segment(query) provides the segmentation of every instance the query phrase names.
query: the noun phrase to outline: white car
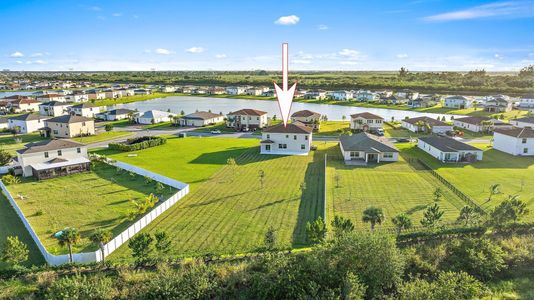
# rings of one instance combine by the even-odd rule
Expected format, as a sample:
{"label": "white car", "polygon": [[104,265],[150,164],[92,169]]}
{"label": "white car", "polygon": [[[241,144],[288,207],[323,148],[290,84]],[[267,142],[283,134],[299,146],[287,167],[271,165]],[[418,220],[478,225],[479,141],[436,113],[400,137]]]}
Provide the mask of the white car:
{"label": "white car", "polygon": [[211,130],[210,133],[213,134],[221,134],[221,131],[219,130]]}

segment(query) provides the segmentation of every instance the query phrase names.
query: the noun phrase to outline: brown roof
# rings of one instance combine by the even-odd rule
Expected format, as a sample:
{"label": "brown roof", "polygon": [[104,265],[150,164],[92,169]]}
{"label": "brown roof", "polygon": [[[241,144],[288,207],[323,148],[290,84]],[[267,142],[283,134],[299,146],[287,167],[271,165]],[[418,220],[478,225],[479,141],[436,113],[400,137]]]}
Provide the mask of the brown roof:
{"label": "brown roof", "polygon": [[480,125],[482,122],[492,120],[488,117],[480,117],[470,116],[468,117],[456,118],[455,121],[459,121],[464,123],[476,125]]}
{"label": "brown roof", "polygon": [[38,98],[48,98],[63,97],[63,95],[55,94],[46,94],[44,95],[38,96]]}
{"label": "brown roof", "polygon": [[443,122],[429,117],[423,116],[424,117],[419,117],[402,120],[410,124],[414,125],[420,121],[425,122],[430,125],[433,126],[451,126],[448,124]]}
{"label": "brown roof", "polygon": [[16,100],[27,99],[30,97],[26,96],[16,95],[11,95],[13,96],[8,96],[1,99],[4,100],[11,101]]}
{"label": "brown roof", "polygon": [[39,152],[56,150],[70,148],[74,148],[78,147],[85,146],[84,144],[76,142],[71,140],[65,139],[53,139],[51,140],[47,140],[35,143],[27,144],[25,149],[16,150],[19,154],[30,153],[35,153]]}
{"label": "brown roof", "polygon": [[73,115],[64,115],[56,117],[46,120],[47,122],[66,123],[78,123],[87,121],[91,121],[94,119],[85,117]]}
{"label": "brown roof", "polygon": [[367,112],[363,112],[363,113],[352,114],[351,117],[352,118],[356,118],[360,117],[366,119],[378,119],[382,120],[384,119],[380,116]]}
{"label": "brown roof", "polygon": [[11,102],[13,104],[18,104],[16,105],[25,104],[39,103],[41,102],[28,98],[21,98],[23,99],[18,99]]}
{"label": "brown roof", "polygon": [[264,129],[263,128],[263,132],[270,133],[287,133],[304,134],[308,134],[312,132],[313,128],[307,126],[299,122],[295,123],[290,123],[286,126],[282,123],[268,127]]}
{"label": "brown roof", "polygon": [[300,110],[302,111],[298,111],[292,114],[291,117],[306,117],[317,116],[321,116],[321,114],[319,113],[308,110]]}
{"label": "brown roof", "polygon": [[246,115],[257,116],[261,116],[266,114],[268,113],[263,111],[252,109],[243,109],[233,112],[231,112],[227,115]]}
{"label": "brown roof", "polygon": [[529,128],[515,128],[511,129],[497,129],[493,132],[513,137],[520,138],[534,138],[534,130]]}

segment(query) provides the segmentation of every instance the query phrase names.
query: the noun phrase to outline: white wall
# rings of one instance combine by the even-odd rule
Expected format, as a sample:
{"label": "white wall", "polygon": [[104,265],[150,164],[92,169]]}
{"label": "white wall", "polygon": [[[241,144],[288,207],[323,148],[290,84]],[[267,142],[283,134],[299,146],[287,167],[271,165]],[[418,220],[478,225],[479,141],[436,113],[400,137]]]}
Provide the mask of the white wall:
{"label": "white wall", "polygon": [[[522,143],[523,139],[509,136],[495,132],[494,135],[493,148],[500,151],[516,156],[534,156],[534,138],[528,138],[525,144]],[[527,153],[523,153],[525,148],[528,149]]]}
{"label": "white wall", "polygon": [[29,133],[38,131],[38,129],[43,127],[45,126],[44,121],[44,119],[38,120],[34,120],[28,121],[20,120],[8,119],[9,125],[8,125],[10,129],[15,127],[18,126],[20,127],[20,133]]}
{"label": "white wall", "polygon": [[454,120],[454,126],[464,129],[474,132],[480,132],[482,131],[482,127],[481,126],[463,122],[456,120]]}
{"label": "white wall", "polygon": [[[261,154],[267,154],[290,155],[307,155],[310,150],[310,148],[312,141],[312,133],[308,134],[274,133],[262,133],[262,140],[271,140],[275,143],[267,144],[261,144]],[[286,144],[288,148],[280,149],[279,147],[280,144]],[[270,145],[271,149],[270,151],[266,150],[266,145]],[[304,149],[301,148],[301,145],[304,145]],[[308,138],[306,141],[306,137]]]}

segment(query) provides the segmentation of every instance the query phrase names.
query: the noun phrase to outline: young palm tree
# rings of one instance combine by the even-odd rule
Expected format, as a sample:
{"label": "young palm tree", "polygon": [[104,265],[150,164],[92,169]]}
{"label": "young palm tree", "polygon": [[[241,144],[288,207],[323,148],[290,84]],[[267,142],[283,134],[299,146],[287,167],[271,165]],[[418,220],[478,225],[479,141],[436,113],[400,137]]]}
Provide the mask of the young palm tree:
{"label": "young palm tree", "polygon": [[90,236],[90,240],[100,248],[102,256],[102,263],[106,262],[105,261],[104,249],[104,245],[111,241],[113,237],[113,233],[111,231],[98,229]]}
{"label": "young palm tree", "polygon": [[80,235],[79,231],[75,228],[68,228],[64,230],[58,238],[60,246],[62,246],[62,247],[66,245],[68,246],[69,254],[69,262],[73,262],[72,246],[77,244],[80,240]]}
{"label": "young palm tree", "polygon": [[485,202],[489,202],[491,201],[493,196],[496,195],[500,194],[500,184],[494,184],[490,186],[490,194],[487,201]]}
{"label": "young palm tree", "polygon": [[409,216],[403,213],[402,213],[392,218],[393,225],[394,224],[396,227],[397,231],[397,235],[400,235],[402,230],[407,229],[412,227],[412,222]]}
{"label": "young palm tree", "polygon": [[376,224],[381,224],[384,220],[384,214],[381,208],[374,207],[370,207],[363,211],[362,221],[366,223],[370,223],[371,229],[371,231],[374,231],[374,228]]}

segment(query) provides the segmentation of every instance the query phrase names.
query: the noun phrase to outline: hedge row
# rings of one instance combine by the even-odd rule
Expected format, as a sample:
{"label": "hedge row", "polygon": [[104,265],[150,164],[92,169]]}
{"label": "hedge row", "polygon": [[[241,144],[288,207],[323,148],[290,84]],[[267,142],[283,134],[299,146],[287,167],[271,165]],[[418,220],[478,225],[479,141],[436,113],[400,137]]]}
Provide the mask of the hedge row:
{"label": "hedge row", "polygon": [[123,151],[133,151],[140,150],[161,145],[166,143],[166,139],[161,137],[144,136],[144,137],[129,139],[123,143],[110,143],[108,146],[109,149]]}

